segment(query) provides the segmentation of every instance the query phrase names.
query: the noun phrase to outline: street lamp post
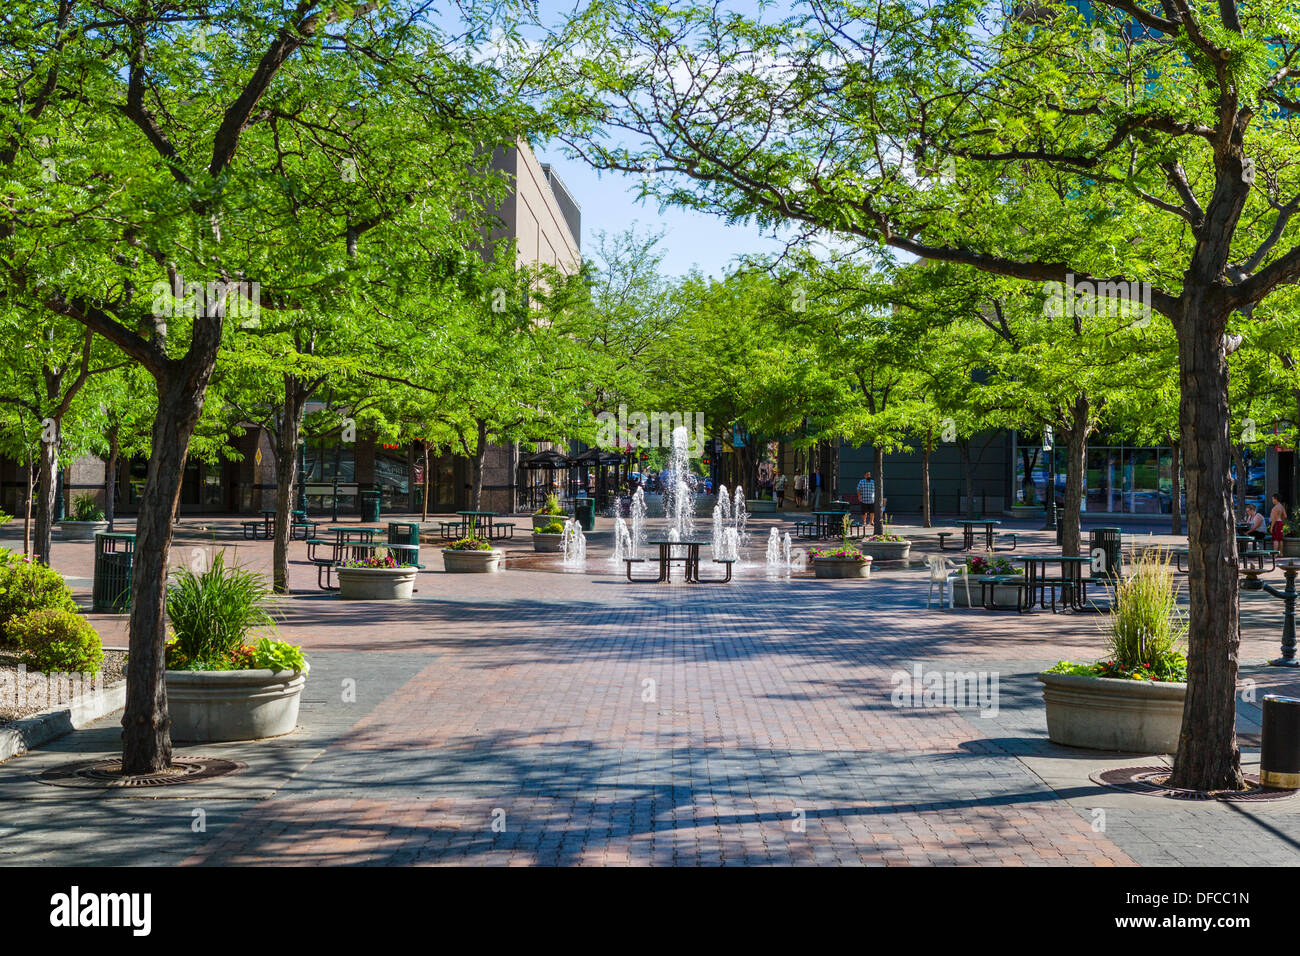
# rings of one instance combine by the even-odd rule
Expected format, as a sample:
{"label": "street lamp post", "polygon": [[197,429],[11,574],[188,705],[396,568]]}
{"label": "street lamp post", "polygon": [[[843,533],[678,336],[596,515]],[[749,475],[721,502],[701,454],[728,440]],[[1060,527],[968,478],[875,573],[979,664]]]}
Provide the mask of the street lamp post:
{"label": "street lamp post", "polygon": [[1289,559],[1277,562],[1277,566],[1283,569],[1285,577],[1285,589],[1280,590],[1271,585],[1256,582],[1252,587],[1248,581],[1244,588],[1262,590],[1283,601],[1283,629],[1281,643],[1281,656],[1268,662],[1271,666],[1300,667],[1300,661],[1296,657],[1295,609],[1297,595],[1296,584],[1297,571],[1300,571],[1300,560]]}

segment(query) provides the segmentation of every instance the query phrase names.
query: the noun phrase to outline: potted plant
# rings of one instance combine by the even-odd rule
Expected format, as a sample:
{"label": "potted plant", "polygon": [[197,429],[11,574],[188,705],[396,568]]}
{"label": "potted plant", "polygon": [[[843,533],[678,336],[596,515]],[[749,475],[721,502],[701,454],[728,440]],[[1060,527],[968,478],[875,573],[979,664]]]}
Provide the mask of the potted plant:
{"label": "potted plant", "polygon": [[910,540],[902,536],[892,533],[887,517],[884,522],[884,533],[869,536],[859,543],[858,547],[861,552],[878,560],[905,560],[909,557],[911,544]]}
{"label": "potted plant", "polygon": [[[1282,546],[1282,557],[1300,557],[1300,515],[1290,515],[1284,524]],[[1261,545],[1266,548],[1271,545]]]}
{"label": "potted plant", "polygon": [[93,541],[96,533],[107,531],[108,525],[105,515],[92,494],[84,493],[73,498],[70,516],[60,522],[60,539],[67,541]]}
{"label": "potted plant", "polygon": [[[978,601],[982,582],[999,577],[1023,575],[1023,569],[1013,564],[1009,559],[990,555],[973,555],[965,560],[972,601]],[[995,608],[1017,608],[1020,597],[1020,588],[1009,585],[1001,585],[994,583],[992,599]],[[968,607],[966,588],[954,589],[953,607]]]}
{"label": "potted plant", "polygon": [[872,561],[872,557],[863,553],[858,547],[850,543],[848,536],[851,518],[846,514],[842,520],[843,537],[840,546],[831,548],[814,547],[809,549],[808,553],[813,565],[815,576],[819,578],[869,578]]}
{"label": "potted plant", "polygon": [[551,493],[546,496],[544,503],[532,517],[533,530],[545,527],[553,523],[559,518],[561,525],[568,514],[560,504],[557,494]]}
{"label": "potted plant", "polygon": [[455,573],[489,573],[501,570],[504,562],[504,553],[474,535],[474,522],[470,521],[467,535],[446,546],[442,550],[445,571]]}
{"label": "potted plant", "polygon": [[309,666],[300,648],[274,638],[274,620],[268,607],[272,595],[263,577],[243,568],[224,566],[224,552],[219,552],[208,569],[197,574],[184,567],[178,568],[165,597],[172,638],[167,643],[165,680],[173,739],[182,741],[205,742],[247,740],[284,735],[296,728],[301,694]]}
{"label": "potted plant", "polygon": [[339,597],[346,600],[401,600],[411,598],[418,567],[401,564],[392,554],[381,548],[372,555],[365,558],[346,562],[338,567]]}
{"label": "potted plant", "polygon": [[554,553],[561,552],[563,548],[564,532],[564,523],[553,519],[549,524],[539,527],[534,527],[533,534],[533,544],[535,552]]}
{"label": "potted plant", "polygon": [[1110,653],[1106,659],[1089,665],[1062,661],[1037,676],[1044,688],[1049,737],[1055,743],[1091,749],[1144,753],[1173,753],[1177,750],[1186,693],[1187,661],[1180,647],[1188,629],[1177,608],[1179,580],[1170,567],[1168,556],[1159,549],[1151,549],[1135,560],[1130,577],[1117,584],[1113,608],[1104,626]]}

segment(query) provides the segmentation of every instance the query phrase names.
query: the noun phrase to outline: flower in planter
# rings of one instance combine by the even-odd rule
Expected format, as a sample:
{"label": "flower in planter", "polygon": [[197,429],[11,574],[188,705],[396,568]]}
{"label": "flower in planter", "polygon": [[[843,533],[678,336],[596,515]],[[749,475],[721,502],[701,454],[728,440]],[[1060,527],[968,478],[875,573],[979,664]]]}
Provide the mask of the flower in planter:
{"label": "flower in planter", "polygon": [[461,551],[488,551],[492,550],[492,546],[487,542],[471,536],[467,536],[452,542],[446,546],[446,550]]}
{"label": "flower in planter", "polygon": [[969,575],[1023,575],[1023,569],[1015,566],[1008,558],[990,558],[982,556],[973,556],[966,559],[966,565]]}
{"label": "flower in planter", "polygon": [[1189,629],[1176,604],[1181,580],[1172,572],[1169,555],[1160,548],[1148,550],[1134,562],[1132,573],[1118,585],[1112,611],[1103,626],[1111,654],[1105,659],[1089,665],[1062,660],[1046,672],[1158,682],[1185,682],[1187,678],[1187,659],[1179,647]]}
{"label": "flower in planter", "polygon": [[379,548],[375,553],[364,558],[356,559],[345,562],[342,567],[347,569],[362,568],[394,569],[406,566],[385,549]]}
{"label": "flower in planter", "polygon": [[832,548],[809,548],[810,557],[818,558],[852,559],[861,563],[866,561],[866,556],[857,548],[851,545]]}
{"label": "flower in planter", "polygon": [[553,493],[547,495],[544,504],[535,514],[543,516],[552,515],[565,515],[567,514],[559,502],[558,496]]}
{"label": "flower in planter", "polygon": [[245,640],[261,631],[274,632],[275,620],[269,609],[272,595],[264,577],[244,568],[224,566],[224,552],[219,552],[208,569],[199,575],[183,567],[177,568],[175,581],[167,589],[166,608],[171,627],[171,638],[166,647],[166,667],[171,670],[217,671],[259,669],[308,671],[308,664],[300,648],[268,635],[262,635],[255,646],[249,646]]}

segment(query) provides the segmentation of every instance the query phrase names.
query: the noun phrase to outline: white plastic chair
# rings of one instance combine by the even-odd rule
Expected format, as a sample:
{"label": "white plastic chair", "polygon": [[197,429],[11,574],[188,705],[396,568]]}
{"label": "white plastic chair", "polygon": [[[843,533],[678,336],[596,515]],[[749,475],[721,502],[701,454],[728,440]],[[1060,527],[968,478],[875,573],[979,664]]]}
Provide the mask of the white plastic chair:
{"label": "white plastic chair", "polygon": [[926,560],[930,570],[930,586],[927,598],[927,608],[931,608],[934,588],[938,585],[940,592],[940,609],[944,606],[945,593],[947,594],[949,607],[954,607],[955,588],[954,577],[961,576],[966,592],[967,606],[971,606],[968,570],[965,563],[954,564],[942,555],[927,555]]}

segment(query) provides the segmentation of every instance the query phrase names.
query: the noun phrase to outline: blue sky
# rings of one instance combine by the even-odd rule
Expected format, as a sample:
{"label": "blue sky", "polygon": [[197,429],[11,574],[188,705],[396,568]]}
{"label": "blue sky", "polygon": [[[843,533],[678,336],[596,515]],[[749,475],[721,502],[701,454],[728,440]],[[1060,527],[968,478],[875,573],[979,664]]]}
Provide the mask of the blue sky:
{"label": "blue sky", "polygon": [[781,251],[783,245],[762,234],[756,226],[730,226],[721,218],[669,207],[660,212],[657,202],[637,199],[639,179],[634,176],[597,172],[581,161],[567,158],[558,144],[536,150],[540,161],[552,164],[582,209],[582,245],[585,252],[593,247],[595,234],[602,230],[611,234],[624,232],[635,223],[638,232],[664,232],[664,239],[659,247],[665,252],[662,270],[666,275],[681,275],[697,265],[705,274],[721,277],[737,255]]}
{"label": "blue sky", "polygon": [[[661,269],[668,275],[681,275],[697,265],[705,274],[721,276],[739,255],[780,252],[785,245],[763,235],[756,226],[730,226],[721,218],[670,207],[661,212],[656,201],[637,199],[639,177],[597,172],[581,161],[568,158],[558,142],[537,149],[539,160],[552,164],[582,209],[582,247],[590,250],[595,233],[602,230],[611,234],[624,232],[635,222],[639,231],[664,232],[661,248],[665,254]],[[536,10],[543,23],[554,25],[584,0],[537,0]],[[724,7],[754,15],[758,5],[752,0],[728,0]]]}

